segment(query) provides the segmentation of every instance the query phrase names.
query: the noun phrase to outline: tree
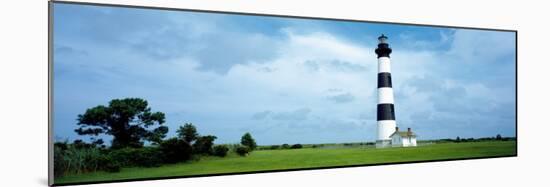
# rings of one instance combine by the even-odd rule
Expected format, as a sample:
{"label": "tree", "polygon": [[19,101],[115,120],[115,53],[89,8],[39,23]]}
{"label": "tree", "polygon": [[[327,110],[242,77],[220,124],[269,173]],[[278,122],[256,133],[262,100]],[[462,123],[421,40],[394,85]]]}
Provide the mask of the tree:
{"label": "tree", "polygon": [[502,140],[502,136],[499,134],[496,135],[496,140]]}
{"label": "tree", "polygon": [[206,136],[200,136],[198,137],[193,145],[193,150],[194,148],[195,153],[200,154],[211,154],[213,153],[213,149],[214,141],[217,137],[216,136],[208,135]]}
{"label": "tree", "polygon": [[456,137],[456,142],[460,142],[460,140],[461,140],[459,136]]}
{"label": "tree", "polygon": [[[79,114],[77,120],[80,127],[74,131],[80,135],[88,135],[97,136],[101,134],[113,135],[112,148],[135,147],[143,147],[143,141],[157,141],[163,138],[168,131],[167,127],[162,125],[165,121],[165,115],[161,112],[151,112],[151,108],[148,105],[147,101],[139,98],[127,98],[123,99],[115,99],[110,101],[108,106],[101,105],[87,109],[84,114]],[[151,130],[149,129],[153,126],[160,126]]]}
{"label": "tree", "polygon": [[252,138],[251,134],[247,132],[247,133],[244,134],[241,139],[241,144],[250,148],[250,150],[254,150],[257,146],[257,145],[254,139]]}
{"label": "tree", "polygon": [[199,136],[195,126],[191,123],[187,123],[183,125],[185,126],[180,126],[177,132],[179,138],[184,140],[189,143],[191,143],[196,140]]}
{"label": "tree", "polygon": [[161,126],[153,130],[153,134],[148,139],[148,141],[150,141],[157,145],[158,145],[162,142],[169,130],[168,127],[164,126]]}

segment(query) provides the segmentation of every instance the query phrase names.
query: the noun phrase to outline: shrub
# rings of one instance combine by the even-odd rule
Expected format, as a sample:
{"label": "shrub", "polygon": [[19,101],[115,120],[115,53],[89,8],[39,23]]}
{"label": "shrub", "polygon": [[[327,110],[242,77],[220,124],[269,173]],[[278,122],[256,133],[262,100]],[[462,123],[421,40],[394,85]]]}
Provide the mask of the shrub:
{"label": "shrub", "polygon": [[156,167],[160,166],[163,162],[164,156],[158,147],[154,147],[132,148],[128,148],[117,149],[110,152],[109,156],[112,161],[117,162],[120,166],[129,167],[135,166],[140,167]]}
{"label": "shrub", "polygon": [[111,173],[118,172],[120,171],[121,167],[119,163],[108,156],[104,156],[102,162],[104,163],[101,169],[103,170]]}
{"label": "shrub", "polygon": [[271,150],[279,149],[281,147],[278,145],[273,145],[271,146],[270,147]]}
{"label": "shrub", "polygon": [[223,145],[217,145],[213,147],[213,154],[216,156],[224,157],[226,156],[228,151],[229,151],[229,148],[227,146]]}
{"label": "shrub", "polygon": [[188,142],[176,138],[172,138],[165,141],[161,142],[160,147],[160,149],[163,155],[164,161],[166,163],[174,163],[189,160],[191,157],[192,153],[192,149],[191,144],[190,146]]}
{"label": "shrub", "polygon": [[299,149],[303,147],[301,144],[295,144],[290,147],[292,149]]}
{"label": "shrub", "polygon": [[236,152],[236,149],[241,146],[243,145],[240,144],[227,144],[226,146],[228,147],[231,152]]}
{"label": "shrub", "polygon": [[216,136],[208,135],[206,136],[202,136],[198,137],[193,145],[193,147],[194,153],[199,154],[210,154],[210,156],[213,152],[212,148],[214,143],[213,143],[216,138],[217,138]]}
{"label": "shrub", "polygon": [[290,145],[288,144],[284,144],[280,147],[282,147],[282,149],[289,149],[290,147]]}
{"label": "shrub", "polygon": [[116,162],[118,163],[122,166],[134,166],[133,160],[135,153],[135,148],[130,148],[126,147],[128,148],[123,148],[119,149],[111,150],[108,156],[111,160]]}
{"label": "shrub", "polygon": [[236,153],[241,156],[246,156],[250,151],[250,149],[248,147],[244,146],[240,146],[236,148]]}
{"label": "shrub", "polygon": [[120,172],[120,165],[118,163],[114,162],[112,163],[110,163],[106,164],[104,170],[111,173]]}
{"label": "shrub", "polygon": [[142,148],[135,149],[136,153],[134,162],[135,166],[144,167],[158,167],[162,164],[164,160],[164,156],[158,147],[144,147]]}

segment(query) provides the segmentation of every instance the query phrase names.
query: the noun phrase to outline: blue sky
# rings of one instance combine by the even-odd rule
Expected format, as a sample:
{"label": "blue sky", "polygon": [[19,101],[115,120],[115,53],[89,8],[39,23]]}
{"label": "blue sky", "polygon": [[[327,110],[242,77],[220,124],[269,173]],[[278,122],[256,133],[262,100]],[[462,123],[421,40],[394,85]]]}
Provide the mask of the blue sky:
{"label": "blue sky", "polygon": [[244,132],[251,132],[258,144],[354,142],[374,141],[376,133],[376,94],[377,60],[374,51],[377,36],[383,33],[389,36],[392,53],[392,77],[395,96],[396,118],[399,128],[410,127],[423,139],[463,137],[515,136],[515,33],[505,32],[383,24],[237,15],[60,4],[54,4],[54,135],[58,140],[79,138],[75,132],[77,115],[94,106],[103,105],[116,98],[137,97],[146,99],[153,110],[166,113],[166,124],[170,129],[168,136],[174,136],[176,127],[188,122],[195,124],[201,134],[212,134],[218,137],[215,143],[237,143]]}

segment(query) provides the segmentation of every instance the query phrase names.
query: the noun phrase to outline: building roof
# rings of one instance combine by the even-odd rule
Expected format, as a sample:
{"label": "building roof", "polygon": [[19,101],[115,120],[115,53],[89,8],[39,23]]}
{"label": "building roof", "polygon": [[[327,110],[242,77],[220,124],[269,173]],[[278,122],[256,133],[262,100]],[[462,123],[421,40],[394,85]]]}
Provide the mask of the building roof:
{"label": "building roof", "polygon": [[404,131],[395,131],[394,133],[390,135],[390,137],[396,135],[400,135],[402,137],[416,137],[416,134],[415,133],[411,131],[412,132]]}

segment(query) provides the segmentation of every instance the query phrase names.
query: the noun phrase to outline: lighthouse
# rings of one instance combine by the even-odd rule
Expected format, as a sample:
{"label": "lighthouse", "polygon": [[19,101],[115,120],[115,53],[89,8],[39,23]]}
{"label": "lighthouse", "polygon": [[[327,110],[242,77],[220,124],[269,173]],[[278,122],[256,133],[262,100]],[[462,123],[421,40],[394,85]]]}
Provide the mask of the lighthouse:
{"label": "lighthouse", "polygon": [[391,135],[395,132],[396,126],[394,104],[394,100],[391,77],[391,71],[390,54],[392,50],[387,42],[388,39],[389,38],[382,34],[378,39],[379,41],[378,46],[375,52],[378,58],[378,80],[377,91],[378,95],[377,112],[377,135],[376,146],[377,148],[390,147],[391,145]]}

